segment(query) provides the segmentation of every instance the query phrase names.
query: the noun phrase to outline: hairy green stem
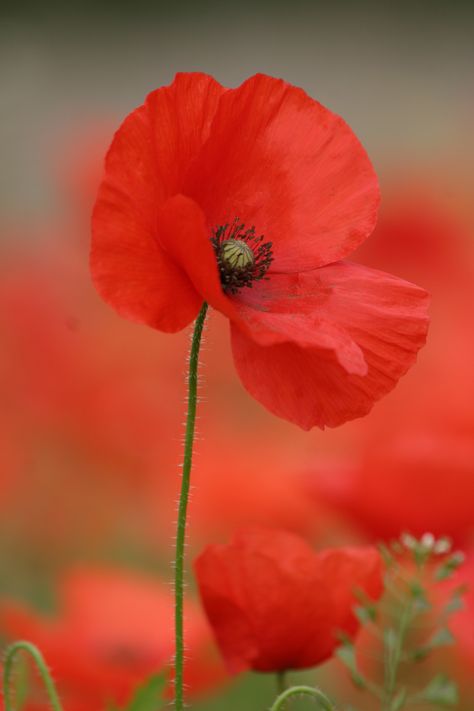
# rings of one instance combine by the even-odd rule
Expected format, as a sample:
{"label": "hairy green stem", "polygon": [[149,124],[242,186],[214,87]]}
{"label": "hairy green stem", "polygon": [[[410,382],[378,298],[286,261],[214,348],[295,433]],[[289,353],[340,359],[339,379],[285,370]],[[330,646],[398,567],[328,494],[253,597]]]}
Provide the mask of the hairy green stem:
{"label": "hairy green stem", "polygon": [[15,659],[19,652],[26,652],[31,656],[39,672],[42,681],[44,685],[49,702],[53,711],[62,711],[62,707],[52,678],[45,661],[41,653],[37,647],[31,643],[26,641],[19,641],[10,645],[7,649],[4,656],[3,683],[3,691],[5,711],[13,711],[13,707],[11,701],[11,685]]}
{"label": "hairy green stem", "polygon": [[184,711],[184,685],[183,678],[184,656],[183,614],[184,582],[184,554],[186,531],[186,522],[187,514],[195,428],[197,400],[198,372],[199,353],[204,323],[207,314],[208,304],[204,303],[195,322],[189,361],[187,412],[181,489],[179,501],[177,527],[175,562],[175,711]]}
{"label": "hairy green stem", "polygon": [[292,697],[295,696],[305,695],[314,698],[319,704],[323,711],[336,711],[334,706],[324,694],[319,690],[313,687],[301,685],[292,687],[286,690],[278,696],[270,710],[273,711],[282,711],[284,708],[287,700]]}

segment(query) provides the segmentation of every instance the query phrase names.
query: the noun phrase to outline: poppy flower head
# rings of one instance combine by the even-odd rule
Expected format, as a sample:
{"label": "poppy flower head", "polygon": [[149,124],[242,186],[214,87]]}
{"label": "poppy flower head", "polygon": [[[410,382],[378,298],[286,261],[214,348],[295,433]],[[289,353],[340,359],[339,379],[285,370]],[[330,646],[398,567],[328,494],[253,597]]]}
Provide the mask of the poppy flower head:
{"label": "poppy flower head", "polygon": [[381,559],[374,547],[329,549],[318,554],[300,537],[282,530],[251,527],[238,531],[229,545],[209,545],[194,563],[202,601],[215,635],[218,645],[230,672],[235,673],[251,669],[263,672],[272,672],[307,668],[321,663],[330,658],[338,645],[338,632],[353,638],[359,627],[353,611],[356,590],[360,589],[375,600],[382,592]]}
{"label": "poppy flower head", "polygon": [[367,413],[375,401],[391,390],[412,364],[427,334],[427,292],[399,279],[343,261],[373,232],[379,204],[378,180],[366,152],[346,122],[296,87],[266,75],[254,75],[236,89],[227,89],[207,75],[179,73],[171,85],[151,92],[144,104],[130,114],[117,131],[106,158],[104,175],[92,217],[91,273],[100,295],[126,318],[172,334],[194,321],[204,301],[229,319],[234,360],[238,374],[249,393],[273,413],[306,428],[332,426]]}

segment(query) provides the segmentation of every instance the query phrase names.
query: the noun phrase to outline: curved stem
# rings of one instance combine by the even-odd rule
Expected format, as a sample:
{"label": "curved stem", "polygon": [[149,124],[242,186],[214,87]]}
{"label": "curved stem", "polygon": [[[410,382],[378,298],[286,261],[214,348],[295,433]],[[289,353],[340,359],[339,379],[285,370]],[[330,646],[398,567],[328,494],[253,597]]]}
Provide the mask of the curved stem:
{"label": "curved stem", "polygon": [[186,523],[190,483],[195,427],[197,399],[198,369],[199,353],[204,322],[207,313],[208,305],[204,303],[195,322],[189,361],[187,412],[181,489],[179,502],[177,528],[175,561],[175,711],[183,711],[184,705],[183,675],[184,659],[183,614],[184,582],[184,554],[186,530]]}
{"label": "curved stem", "polygon": [[292,687],[283,692],[275,701],[270,711],[281,711],[284,707],[287,700],[291,697],[301,695],[311,696],[318,701],[320,706],[323,711],[335,711],[335,708],[326,696],[322,692],[315,688],[303,685]]}
{"label": "curved stem", "polygon": [[4,658],[3,681],[3,693],[4,697],[5,711],[13,711],[11,700],[10,691],[13,669],[15,658],[19,652],[27,652],[32,658],[36,665],[45,688],[51,707],[53,711],[62,711],[62,707],[57,693],[56,688],[43,656],[37,647],[31,643],[26,641],[18,641],[9,646],[6,651]]}

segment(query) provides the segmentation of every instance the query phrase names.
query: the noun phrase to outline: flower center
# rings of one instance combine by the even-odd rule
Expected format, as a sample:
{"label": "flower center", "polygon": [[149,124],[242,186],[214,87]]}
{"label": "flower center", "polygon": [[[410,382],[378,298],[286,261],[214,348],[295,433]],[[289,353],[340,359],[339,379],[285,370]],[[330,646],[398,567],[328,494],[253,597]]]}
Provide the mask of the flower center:
{"label": "flower center", "polygon": [[239,218],[235,218],[232,224],[222,225],[215,229],[211,241],[215,252],[220,274],[221,283],[225,292],[236,294],[242,287],[251,287],[254,281],[266,278],[266,273],[273,259],[272,242],[264,242],[264,235],[257,236],[255,232],[255,226],[245,230],[245,225],[240,222]]}
{"label": "flower center", "polygon": [[254,254],[252,250],[247,243],[241,240],[229,239],[221,244],[219,251],[219,257],[224,267],[230,271],[244,270],[253,267],[255,261]]}

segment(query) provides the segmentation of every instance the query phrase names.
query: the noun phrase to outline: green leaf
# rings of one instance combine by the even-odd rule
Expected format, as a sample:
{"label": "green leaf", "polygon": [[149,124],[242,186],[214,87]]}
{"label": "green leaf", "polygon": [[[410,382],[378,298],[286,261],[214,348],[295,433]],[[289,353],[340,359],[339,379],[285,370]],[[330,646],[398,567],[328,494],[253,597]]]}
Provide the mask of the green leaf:
{"label": "green leaf", "polygon": [[444,627],[435,632],[424,646],[418,648],[411,652],[410,656],[413,660],[418,661],[425,659],[433,649],[445,646],[449,646],[455,643],[455,639],[448,628]]}
{"label": "green leaf", "polygon": [[365,680],[358,670],[355,652],[353,645],[346,644],[340,647],[336,650],[336,655],[350,672],[353,683],[360,689],[365,689],[367,685]]}
{"label": "green leaf", "polygon": [[454,596],[445,606],[444,610],[447,615],[452,615],[452,614],[461,610],[464,608],[464,602],[460,596]]}
{"label": "green leaf", "polygon": [[462,585],[456,589],[453,593],[451,598],[445,606],[444,611],[448,616],[464,608],[465,604],[463,598],[467,591],[467,586]]}
{"label": "green leaf", "polygon": [[451,645],[455,643],[455,639],[453,635],[450,630],[446,627],[444,627],[435,632],[431,638],[428,645],[432,648]]}
{"label": "green leaf", "polygon": [[336,636],[341,645],[351,647],[352,645],[352,639],[347,633],[342,630],[338,630],[336,633]]}
{"label": "green leaf", "polygon": [[457,685],[454,682],[444,675],[441,674],[436,676],[420,694],[420,698],[433,704],[440,706],[455,706],[459,701]]}
{"label": "green leaf", "polygon": [[166,683],[166,679],[164,674],[158,674],[152,676],[142,685],[137,689],[129,705],[127,706],[126,711],[157,711],[163,707],[163,694]]}
{"label": "green leaf", "polygon": [[362,625],[365,625],[371,622],[374,622],[376,618],[376,610],[375,606],[371,605],[363,606],[362,605],[354,607],[354,612],[357,618]]}
{"label": "green leaf", "polygon": [[432,607],[427,595],[425,588],[416,580],[411,580],[408,585],[409,593],[413,601],[414,608],[417,613],[427,612]]}
{"label": "green leaf", "polygon": [[407,690],[404,688],[402,688],[393,699],[390,707],[390,711],[401,711],[405,705],[407,698]]}
{"label": "green leaf", "polygon": [[411,596],[415,599],[419,599],[426,600],[427,598],[426,592],[423,586],[417,579],[410,581],[409,588]]}
{"label": "green leaf", "polygon": [[441,581],[450,578],[454,571],[458,569],[462,564],[464,562],[465,558],[464,554],[460,552],[456,552],[445,560],[437,569],[434,576],[436,581]]}

